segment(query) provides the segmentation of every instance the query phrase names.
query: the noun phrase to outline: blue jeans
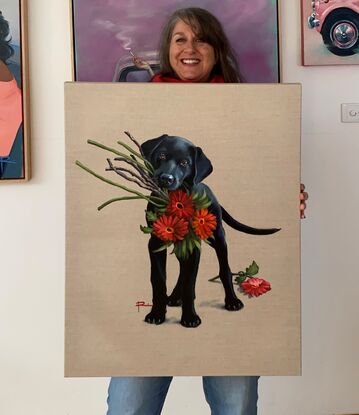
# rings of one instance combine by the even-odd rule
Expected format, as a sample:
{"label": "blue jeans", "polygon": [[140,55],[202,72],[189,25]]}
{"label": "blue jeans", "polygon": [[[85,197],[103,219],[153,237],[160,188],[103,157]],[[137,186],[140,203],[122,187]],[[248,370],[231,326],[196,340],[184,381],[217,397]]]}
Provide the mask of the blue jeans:
{"label": "blue jeans", "polygon": [[[160,415],[172,378],[173,377],[112,377],[109,387],[107,403],[108,403],[108,410],[107,415]],[[203,376],[203,387],[206,399],[211,409],[211,415],[257,415],[258,383],[258,377],[246,376]]]}

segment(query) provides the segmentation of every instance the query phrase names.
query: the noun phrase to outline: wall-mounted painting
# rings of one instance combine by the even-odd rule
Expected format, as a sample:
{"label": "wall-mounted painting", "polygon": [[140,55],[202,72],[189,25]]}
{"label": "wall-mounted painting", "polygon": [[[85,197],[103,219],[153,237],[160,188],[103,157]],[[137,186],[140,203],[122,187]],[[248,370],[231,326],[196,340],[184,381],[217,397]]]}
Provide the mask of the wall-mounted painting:
{"label": "wall-mounted painting", "polygon": [[318,1],[306,0],[301,0],[302,14],[302,64],[310,66],[313,65],[336,65],[359,64],[359,0],[322,0]]}
{"label": "wall-mounted painting", "polygon": [[[223,85],[195,84],[190,85],[122,83],[90,83],[74,82],[65,85],[66,110],[66,376],[148,375],[295,375],[300,373],[300,223],[298,206],[300,139],[300,85],[256,84]],[[253,111],[259,100],[261,112]]]}
{"label": "wall-mounted painting", "polygon": [[26,0],[0,0],[0,7],[0,181],[10,181],[27,180],[29,176],[29,126],[27,80],[26,35]]}
{"label": "wall-mounted painting", "polygon": [[158,54],[160,35],[163,27],[168,18],[176,9],[193,6],[204,8],[217,17],[222,24],[237,58],[242,76],[246,82],[256,82],[275,83],[280,81],[279,55],[278,0],[227,0],[219,2],[215,0],[175,0],[171,1],[161,0],[119,0],[115,2],[104,2],[100,0],[72,0],[73,22],[74,80],[95,82],[126,81],[149,81],[148,73],[133,65],[133,54],[150,63],[155,73],[159,68],[159,59]]}

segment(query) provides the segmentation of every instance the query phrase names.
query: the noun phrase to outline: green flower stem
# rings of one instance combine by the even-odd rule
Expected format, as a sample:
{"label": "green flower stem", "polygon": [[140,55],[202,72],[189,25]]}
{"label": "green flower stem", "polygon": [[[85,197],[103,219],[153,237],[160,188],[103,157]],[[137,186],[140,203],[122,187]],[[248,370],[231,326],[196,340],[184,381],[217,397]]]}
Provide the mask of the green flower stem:
{"label": "green flower stem", "polygon": [[126,187],[118,183],[112,181],[96,173],[83,164],[77,160],[76,165],[83,169],[97,178],[107,183],[120,188],[128,192],[136,195],[143,199],[147,200],[147,201],[156,206],[160,208],[164,206],[154,202],[151,198],[139,192],[132,189]]}
{"label": "green flower stem", "polygon": [[118,151],[115,149],[104,145],[100,143],[93,140],[87,140],[87,143],[98,147],[105,150],[112,152],[117,155],[126,159],[127,160],[137,164],[140,168],[152,174],[152,171],[145,165],[141,163],[140,163],[127,155]]}
{"label": "green flower stem", "polygon": [[109,200],[105,202],[97,208],[99,211],[103,209],[105,207],[114,202],[118,201],[129,200],[133,200],[137,199],[137,200],[141,199],[142,200],[144,198],[137,196],[127,196],[129,197],[124,197],[114,198]]}
{"label": "green flower stem", "polygon": [[120,141],[117,141],[118,144],[122,146],[137,157],[144,161],[145,161],[144,157],[139,153],[132,149],[131,147],[119,140]]}

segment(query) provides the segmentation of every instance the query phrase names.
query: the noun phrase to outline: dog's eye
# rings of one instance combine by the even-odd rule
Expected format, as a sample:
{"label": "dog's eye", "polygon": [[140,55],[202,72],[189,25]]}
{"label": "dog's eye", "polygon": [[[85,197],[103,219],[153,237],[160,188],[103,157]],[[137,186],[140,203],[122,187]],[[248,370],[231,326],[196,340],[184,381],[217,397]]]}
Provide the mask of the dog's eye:
{"label": "dog's eye", "polygon": [[188,166],[188,161],[186,160],[181,160],[180,162],[180,166],[183,167],[184,167]]}
{"label": "dog's eye", "polygon": [[158,159],[161,160],[166,160],[166,154],[165,153],[161,153],[158,155]]}

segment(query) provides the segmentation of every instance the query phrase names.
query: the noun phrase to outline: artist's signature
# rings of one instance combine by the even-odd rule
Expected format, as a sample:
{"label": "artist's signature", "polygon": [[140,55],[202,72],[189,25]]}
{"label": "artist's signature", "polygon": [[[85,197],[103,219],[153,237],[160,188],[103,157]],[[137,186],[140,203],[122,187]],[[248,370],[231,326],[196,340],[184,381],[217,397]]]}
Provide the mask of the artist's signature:
{"label": "artist's signature", "polygon": [[152,304],[148,303],[147,303],[144,301],[137,301],[135,305],[138,309],[138,313],[139,312],[141,307],[152,307]]}

